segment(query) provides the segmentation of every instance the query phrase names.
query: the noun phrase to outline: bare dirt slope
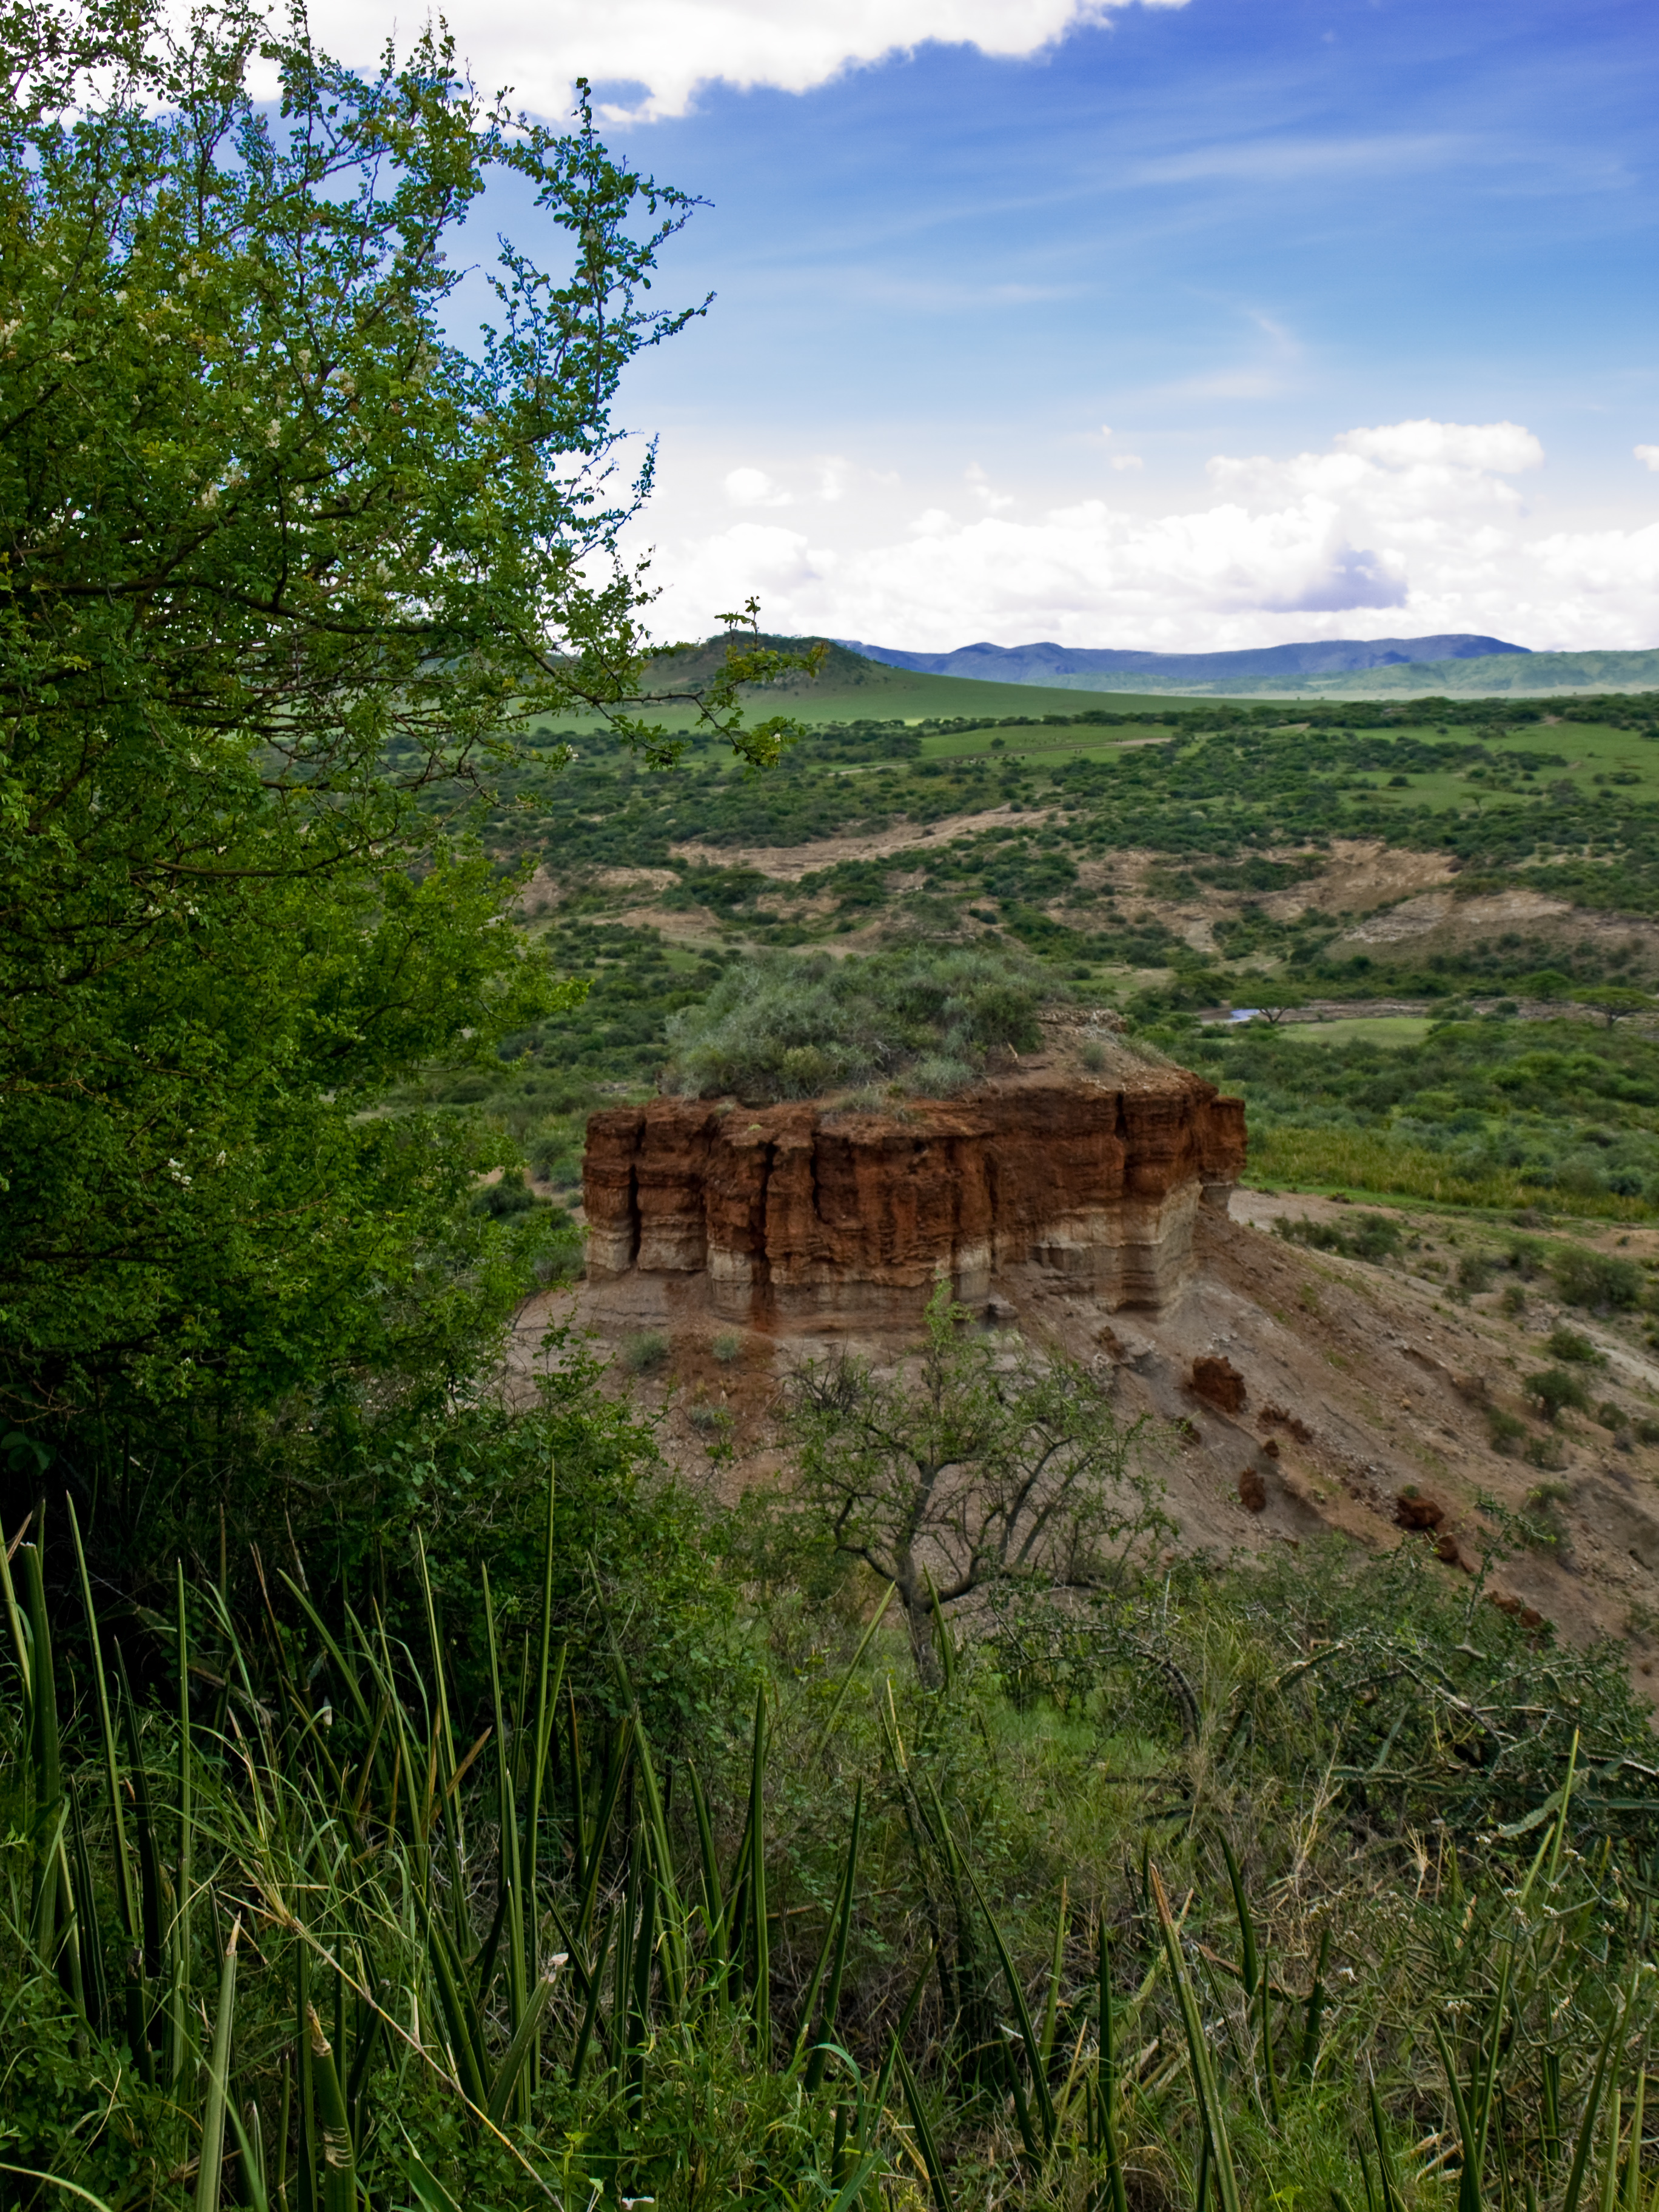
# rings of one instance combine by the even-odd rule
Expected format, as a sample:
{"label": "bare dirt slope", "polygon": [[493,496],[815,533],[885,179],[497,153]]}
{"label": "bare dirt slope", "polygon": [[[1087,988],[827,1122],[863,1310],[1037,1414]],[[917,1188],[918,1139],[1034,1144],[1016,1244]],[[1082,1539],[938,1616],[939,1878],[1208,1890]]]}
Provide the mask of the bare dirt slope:
{"label": "bare dirt slope", "polygon": [[[1444,1223],[1424,1216],[1421,1243],[1403,1265],[1377,1266],[1288,1243],[1268,1227],[1277,1212],[1337,1215],[1333,1201],[1239,1192],[1232,1219],[1200,1216],[1197,1272],[1167,1311],[1108,1315],[1087,1297],[1034,1294],[996,1320],[1111,1372],[1125,1415],[1151,1415],[1182,1547],[1224,1556],[1335,1534],[1372,1549],[1413,1541],[1431,1547],[1446,1574],[1491,1595],[1577,1643],[1601,1634],[1627,1639],[1638,1681],[1659,1662],[1659,1448],[1638,1441],[1637,1424],[1659,1425],[1659,1360],[1632,1328],[1559,1311],[1534,1277],[1519,1316],[1502,1310],[1496,1290],[1461,1302],[1429,1271],[1447,1266]],[[665,1452],[688,1476],[729,1498],[753,1483],[787,1478],[770,1413],[787,1366],[831,1349],[805,1335],[781,1340],[695,1319],[654,1347],[662,1365],[637,1377],[619,1360],[613,1380],[660,1414]],[[1624,1416],[1618,1425],[1570,1412],[1552,1425],[1530,1404],[1522,1381],[1551,1362],[1542,1339],[1564,1322],[1592,1340],[1607,1364],[1586,1372],[1594,1404]],[[517,1366],[526,1381],[549,1321],[585,1322],[580,1292],[539,1301],[525,1316]],[[1554,1537],[1526,1544],[1480,1501],[1485,1496]],[[849,1346],[884,1367],[903,1361],[903,1345],[875,1337]],[[1523,1425],[1504,1453],[1492,1443],[1493,1410]],[[1210,1361],[1208,1395],[1193,1386],[1197,1361]]]}

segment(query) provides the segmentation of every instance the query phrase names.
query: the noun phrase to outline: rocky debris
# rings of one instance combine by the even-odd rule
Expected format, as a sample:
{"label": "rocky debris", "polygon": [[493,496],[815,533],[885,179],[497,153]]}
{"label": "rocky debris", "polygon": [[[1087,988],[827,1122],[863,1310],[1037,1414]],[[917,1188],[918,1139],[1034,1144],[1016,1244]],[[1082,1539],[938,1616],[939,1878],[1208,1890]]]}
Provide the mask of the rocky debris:
{"label": "rocky debris", "polygon": [[1267,1428],[1276,1425],[1284,1427],[1291,1437],[1300,1443],[1308,1443],[1313,1441],[1313,1432],[1304,1422],[1279,1404],[1269,1402],[1262,1406],[1257,1415],[1258,1426]]}
{"label": "rocky debris", "polygon": [[1245,1410],[1247,1401],[1244,1378],[1226,1357],[1205,1354],[1192,1362],[1188,1387],[1194,1395],[1222,1413],[1236,1417]]}
{"label": "rocky debris", "polygon": [[950,1103],[920,1101],[872,1109],[820,1101],[750,1109],[737,1103],[661,1099],[592,1115],[583,1173],[590,1285],[641,1314],[694,1281],[714,1314],[767,1326],[913,1326],[940,1278],[973,1310],[1004,1316],[1011,1271],[1023,1290],[1084,1294],[1108,1310],[1164,1307],[1190,1273],[1194,1218],[1201,1202],[1222,1212],[1244,1160],[1243,1105],[1189,1073],[1123,1052],[1118,1066],[1088,1085],[1022,1072]]}
{"label": "rocky debris", "polygon": [[1248,1467],[1238,1474],[1237,1487],[1239,1498],[1246,1510],[1253,1514],[1259,1514],[1265,1510],[1267,1501],[1266,1484],[1261,1473],[1255,1467]]}

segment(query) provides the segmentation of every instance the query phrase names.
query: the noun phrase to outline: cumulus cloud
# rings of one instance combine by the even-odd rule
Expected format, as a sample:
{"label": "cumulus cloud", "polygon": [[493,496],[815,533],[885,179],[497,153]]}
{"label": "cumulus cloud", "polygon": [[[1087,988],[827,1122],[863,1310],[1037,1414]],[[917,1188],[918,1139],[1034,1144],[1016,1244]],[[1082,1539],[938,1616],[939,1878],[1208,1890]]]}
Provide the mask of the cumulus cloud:
{"label": "cumulus cloud", "polygon": [[1534,526],[1514,479],[1542,464],[1541,445],[1522,425],[1413,422],[1349,430],[1322,451],[1279,458],[1217,456],[1211,465],[1213,501],[1194,510],[1158,516],[1092,497],[1028,517],[929,507],[874,542],[858,534],[856,502],[837,511],[834,537],[753,524],[659,548],[656,573],[685,629],[751,589],[761,593],[768,627],[867,637],[931,650],[981,637],[1184,650],[1267,644],[1300,636],[1478,630],[1536,646],[1642,646],[1659,640],[1659,526],[1553,532]]}
{"label": "cumulus cloud", "polygon": [[1659,471],[1659,445],[1638,444],[1633,449],[1635,457],[1651,471]]}
{"label": "cumulus cloud", "polygon": [[[933,42],[970,45],[999,58],[1030,57],[1079,25],[1101,21],[1127,0],[489,0],[466,12],[460,42],[481,85],[513,85],[518,103],[544,117],[567,112],[578,76],[594,82],[605,120],[654,120],[686,112],[701,86],[717,79],[742,88],[769,86],[799,94],[850,68]],[[386,13],[369,0],[341,0],[327,17],[330,45],[348,61],[368,64],[377,57],[385,36]],[[1146,5],[1182,5],[1185,0],[1144,0]]]}
{"label": "cumulus cloud", "polygon": [[730,471],[724,478],[724,489],[728,502],[738,507],[780,507],[793,504],[791,493],[775,483],[764,471],[754,466],[741,466]]}

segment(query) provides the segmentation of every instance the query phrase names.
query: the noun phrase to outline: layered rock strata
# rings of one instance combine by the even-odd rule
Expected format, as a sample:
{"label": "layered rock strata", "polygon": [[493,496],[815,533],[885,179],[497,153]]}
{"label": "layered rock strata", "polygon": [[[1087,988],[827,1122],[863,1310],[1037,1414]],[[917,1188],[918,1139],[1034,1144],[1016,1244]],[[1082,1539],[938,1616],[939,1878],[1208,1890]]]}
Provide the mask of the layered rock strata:
{"label": "layered rock strata", "polygon": [[1164,1305],[1190,1269],[1193,1217],[1200,1201],[1224,1208],[1244,1160],[1243,1104],[1182,1070],[1158,1067],[1121,1084],[1032,1080],[993,1085],[963,1099],[869,1112],[811,1103],[752,1109],[727,1101],[660,1100],[599,1112],[590,1119],[584,1171],[590,1285],[631,1291],[620,1303],[635,1310],[694,1297],[721,1317],[759,1327],[912,1324],[942,1275],[965,1304],[984,1306],[1000,1286],[1030,1288],[1032,1272],[1051,1285],[1091,1295],[1109,1309]]}

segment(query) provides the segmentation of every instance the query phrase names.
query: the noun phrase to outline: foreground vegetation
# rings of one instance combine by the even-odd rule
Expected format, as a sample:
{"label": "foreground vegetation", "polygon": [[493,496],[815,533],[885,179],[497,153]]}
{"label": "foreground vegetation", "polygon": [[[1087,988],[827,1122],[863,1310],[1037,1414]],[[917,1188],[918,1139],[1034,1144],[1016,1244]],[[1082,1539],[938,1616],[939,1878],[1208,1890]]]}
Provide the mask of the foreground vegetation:
{"label": "foreground vegetation", "polygon": [[[1603,2204],[1646,2202],[1651,1842],[1659,1775],[1616,1654],[1555,1650],[1411,1545],[1382,1563],[1331,1555],[1237,1571],[1129,1568],[1086,1597],[1010,1581],[971,1619],[936,1620],[932,1664],[917,1667],[881,1599],[793,1508],[683,1532],[679,1563],[714,1557],[676,1591],[641,1532],[661,1511],[626,1486],[595,1503],[614,1524],[608,1562],[575,1577],[557,1500],[520,1498],[519,1532],[467,1588],[413,1545],[326,1586],[301,1565],[179,1577],[167,1606],[110,1617],[93,1591],[76,1525],[30,1532],[12,1556],[1,1752],[4,2201],[40,2205],[67,2188],[97,2203],[448,2207],[463,2203],[1135,2204]],[[635,1678],[629,1650],[695,1620],[698,1709]],[[765,1597],[734,1612],[720,1564]]]}

